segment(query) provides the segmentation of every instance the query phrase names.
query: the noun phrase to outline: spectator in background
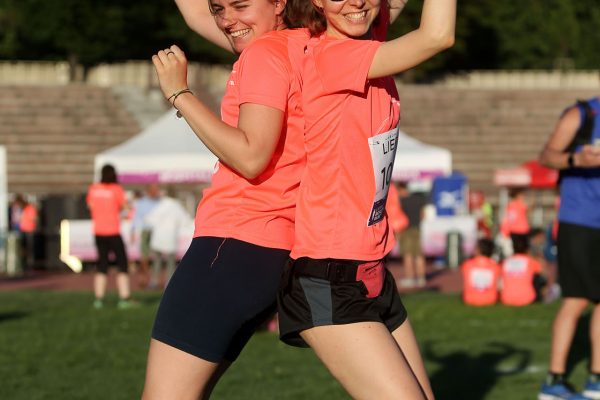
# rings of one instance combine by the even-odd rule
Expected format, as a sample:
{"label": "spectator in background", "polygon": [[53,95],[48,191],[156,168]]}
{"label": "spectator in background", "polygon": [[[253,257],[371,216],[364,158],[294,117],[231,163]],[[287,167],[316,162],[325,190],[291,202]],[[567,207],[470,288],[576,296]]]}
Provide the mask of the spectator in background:
{"label": "spectator in background", "polygon": [[426,286],[425,265],[425,259],[422,252],[420,236],[420,225],[424,209],[428,201],[425,195],[419,192],[414,193],[410,193],[407,187],[407,183],[403,182],[398,185],[398,191],[401,207],[408,219],[408,227],[404,230],[400,236],[400,242],[401,252],[403,256],[404,274],[404,278],[400,281],[400,285],[405,288],[417,287],[421,288]]}
{"label": "spectator in background", "polygon": [[194,227],[192,218],[178,200],[174,196],[171,190],[167,196],[162,196],[156,206],[147,214],[144,223],[152,229],[152,233],[149,246],[151,251],[152,268],[149,287],[154,288],[158,287],[163,261],[166,263],[165,288],[175,270],[176,264],[176,255],[180,238],[183,233],[189,233],[190,242],[193,235]]}
{"label": "spectator in background", "polygon": [[501,270],[500,266],[491,258],[494,250],[494,243],[489,239],[484,238],[479,240],[473,257],[462,264],[461,269],[463,280],[463,300],[466,305],[483,306],[492,305],[496,303],[498,299],[498,286]]}
{"label": "spectator in background", "polygon": [[548,226],[544,233],[545,237],[543,251],[543,257],[545,268],[548,272],[548,288],[545,301],[550,303],[558,299],[561,293],[560,286],[558,282],[557,261],[558,251],[557,247],[558,227],[558,210],[560,206],[560,196],[557,194],[555,201],[556,216]]}
{"label": "spectator in background", "polygon": [[566,381],[565,376],[567,359],[579,318],[590,303],[594,306],[590,322],[591,359],[589,365],[589,375],[583,391],[584,396],[600,399],[600,213],[600,99],[596,97],[586,102],[568,108],[561,117],[554,131],[548,140],[540,156],[540,163],[545,166],[561,170],[560,197],[560,206],[558,216],[558,235],[557,239],[558,273],[563,299],[552,326],[552,343],[549,370],[546,379],[541,388],[540,397],[572,399],[580,398]]}
{"label": "spectator in background", "polygon": [[469,191],[469,205],[471,213],[476,218],[477,222],[478,237],[487,238],[492,238],[493,214],[493,209],[490,203],[485,198],[483,191],[477,190]]}
{"label": "spectator in background", "polygon": [[120,231],[120,214],[126,203],[123,189],[118,185],[116,171],[112,165],[103,165],[101,172],[101,181],[90,186],[86,200],[91,213],[96,245],[98,254],[97,271],[94,278],[94,291],[95,295],[94,308],[99,309],[103,307],[107,283],[107,275],[110,253],[114,254],[119,271],[117,277],[117,286],[119,297],[118,309],[130,308],[134,304],[130,300],[130,283],[128,273],[127,255]]}
{"label": "spectator in background", "polygon": [[22,264],[25,271],[29,271],[33,270],[35,262],[35,232],[37,228],[38,217],[38,213],[36,208],[33,204],[22,199],[22,209],[20,226],[22,245]]}
{"label": "spectator in background", "polygon": [[523,238],[527,240],[528,238],[530,228],[528,220],[528,207],[525,198],[525,190],[522,188],[511,188],[509,194],[510,200],[506,208],[502,221],[501,220],[500,232],[503,237],[511,240],[511,244],[516,238]]}
{"label": "spectator in background", "polygon": [[519,235],[513,238],[513,248],[514,254],[505,259],[502,264],[501,282],[501,288],[500,297],[503,304],[514,306],[522,306],[530,304],[537,300],[541,300],[541,290],[545,283],[545,279],[542,276],[542,268],[540,262],[528,254],[529,247],[528,238]]}
{"label": "spectator in background", "polygon": [[388,196],[386,202],[386,212],[388,216],[388,221],[397,239],[399,239],[399,236],[408,226],[409,221],[406,215],[403,211],[401,207],[400,200],[398,192],[394,183],[392,183],[389,188]]}
{"label": "spectator in background", "polygon": [[23,205],[25,202],[23,196],[20,194],[16,194],[15,197],[11,203],[9,209],[9,225],[10,231],[15,232],[20,232],[20,228],[21,218],[23,210]]}
{"label": "spectator in background", "polygon": [[140,253],[140,265],[141,285],[144,287],[149,285],[149,267],[151,256],[150,244],[152,232],[151,227],[147,224],[146,219],[147,215],[159,204],[160,198],[160,190],[158,185],[154,183],[147,186],[143,197],[136,200],[133,205],[133,218],[131,228],[131,244],[138,244]]}
{"label": "spectator in background", "polygon": [[27,201],[22,194],[17,194],[10,207],[10,230],[18,236],[18,246],[19,260],[24,272],[26,272],[33,269],[35,260],[34,247],[34,236],[37,226],[37,210],[35,206]]}

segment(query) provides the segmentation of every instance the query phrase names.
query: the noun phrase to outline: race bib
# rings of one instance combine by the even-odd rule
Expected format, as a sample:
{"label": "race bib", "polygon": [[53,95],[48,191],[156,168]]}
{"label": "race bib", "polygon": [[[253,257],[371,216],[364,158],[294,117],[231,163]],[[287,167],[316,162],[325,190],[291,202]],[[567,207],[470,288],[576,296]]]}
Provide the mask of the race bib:
{"label": "race bib", "polygon": [[503,268],[506,273],[510,275],[522,275],[526,273],[527,269],[527,260],[520,258],[508,258],[504,263]]}
{"label": "race bib", "polygon": [[372,137],[368,139],[373,165],[375,188],[375,195],[373,201],[373,205],[369,217],[367,226],[371,226],[381,221],[384,215],[388,192],[391,180],[398,140],[399,130],[397,127],[389,131]]}
{"label": "race bib", "polygon": [[482,269],[473,269],[470,274],[470,281],[471,285],[474,289],[482,291],[486,290],[490,288],[495,284],[494,280],[494,276],[493,272],[488,270]]}

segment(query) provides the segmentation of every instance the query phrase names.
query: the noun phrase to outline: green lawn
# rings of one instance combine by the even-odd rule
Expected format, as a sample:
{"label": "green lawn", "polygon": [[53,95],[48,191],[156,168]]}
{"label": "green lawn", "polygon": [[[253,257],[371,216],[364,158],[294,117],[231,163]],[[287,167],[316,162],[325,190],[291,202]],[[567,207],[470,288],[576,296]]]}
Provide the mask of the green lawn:
{"label": "green lawn", "polygon": [[[149,334],[159,297],[151,294],[138,295],[143,304],[140,309],[119,311],[111,304],[100,312],[91,308],[92,293],[23,291],[0,293],[0,399],[111,399],[137,399],[141,393]],[[537,305],[521,308],[494,307],[481,309],[468,308],[462,305],[458,296],[424,293],[405,296],[405,302],[422,348],[437,399],[465,400],[488,399],[507,400],[532,399],[545,373],[549,346],[549,331],[556,305]],[[348,397],[309,350],[290,348],[280,343],[273,333],[260,333],[255,336],[238,361],[220,383],[214,393],[213,399],[344,399]],[[589,348],[586,336],[588,317],[582,321],[572,353],[573,381],[580,387],[585,376]]]}

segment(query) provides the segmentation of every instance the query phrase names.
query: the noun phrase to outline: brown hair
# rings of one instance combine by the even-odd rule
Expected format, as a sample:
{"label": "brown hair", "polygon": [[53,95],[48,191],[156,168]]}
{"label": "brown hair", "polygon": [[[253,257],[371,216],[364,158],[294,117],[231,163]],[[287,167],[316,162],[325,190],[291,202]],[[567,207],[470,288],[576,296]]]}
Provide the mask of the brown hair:
{"label": "brown hair", "polygon": [[[327,28],[327,21],[321,10],[314,4],[312,0],[288,0],[286,11],[288,17],[294,24],[294,26],[288,25],[290,27],[306,27],[310,32],[312,37],[324,32]],[[374,20],[373,25],[379,24],[381,12],[380,12],[377,18]],[[382,6],[385,4],[390,5],[386,0],[382,0]]]}
{"label": "brown hair", "polygon": [[303,27],[308,28],[312,36],[314,36],[325,31],[327,26],[327,22],[321,11],[313,4],[312,0],[288,0],[286,8],[286,13],[291,22],[293,22],[294,27]]}
{"label": "brown hair", "polygon": [[[311,0],[287,0],[285,8],[281,16],[284,24],[288,28],[298,28],[303,27],[302,22],[303,24],[304,20],[298,18],[303,15],[303,4],[308,2]],[[215,17],[216,13],[213,7],[211,0],[207,0],[210,13]],[[272,2],[270,3],[274,3],[278,0],[268,0]]]}

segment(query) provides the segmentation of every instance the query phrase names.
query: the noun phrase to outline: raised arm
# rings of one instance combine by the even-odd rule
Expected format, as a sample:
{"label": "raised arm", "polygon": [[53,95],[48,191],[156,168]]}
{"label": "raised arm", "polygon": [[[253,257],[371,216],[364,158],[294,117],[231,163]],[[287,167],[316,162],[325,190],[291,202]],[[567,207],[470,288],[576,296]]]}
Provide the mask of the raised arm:
{"label": "raised arm", "polygon": [[155,65],[163,93],[180,112],[200,140],[223,162],[235,170],[247,179],[252,179],[256,177],[268,166],[277,145],[285,117],[283,111],[267,106],[249,103],[241,104],[237,128],[223,122],[215,115],[198,99],[190,93],[185,93],[177,96],[175,101],[171,96],[181,90],[187,88],[187,62],[185,54],[175,45],[165,51],[162,50],[151,59]]}
{"label": "raised arm", "polygon": [[[581,117],[579,107],[572,107],[559,120],[555,129],[545,145],[539,157],[539,162],[544,166],[555,169],[564,169],[569,168],[569,160],[570,154],[567,150],[567,148],[574,138],[580,125]],[[589,168],[600,167],[600,147],[587,144],[582,147],[580,152],[573,153],[573,166],[581,168]]]}
{"label": "raised arm", "polygon": [[416,66],[442,51],[452,46],[454,42],[456,15],[456,0],[425,0],[421,17],[421,22],[419,28],[394,40],[383,43],[376,52],[369,71],[368,78],[375,78],[387,76],[399,73]]}
{"label": "raised arm", "polygon": [[409,0],[391,0],[389,1],[390,7],[390,24],[394,23],[394,22],[403,10],[406,5],[408,1]]}
{"label": "raised arm", "polygon": [[229,42],[224,34],[217,26],[208,6],[208,0],[175,0],[176,3],[188,26],[202,37],[216,45],[230,52],[234,52]]}

